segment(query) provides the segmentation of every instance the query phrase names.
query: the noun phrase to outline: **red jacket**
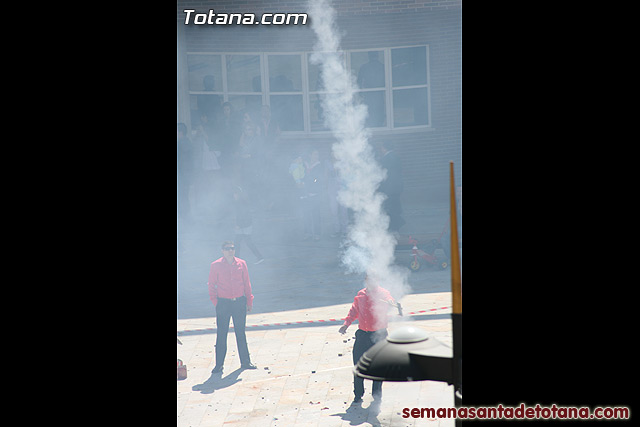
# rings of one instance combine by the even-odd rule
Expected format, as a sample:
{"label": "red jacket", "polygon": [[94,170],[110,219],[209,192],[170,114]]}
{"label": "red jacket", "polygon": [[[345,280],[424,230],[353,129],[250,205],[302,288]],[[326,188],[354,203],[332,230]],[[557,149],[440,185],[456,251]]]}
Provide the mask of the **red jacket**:
{"label": "red jacket", "polygon": [[395,302],[389,291],[381,287],[377,287],[374,291],[367,288],[360,290],[356,296],[343,325],[349,326],[355,319],[359,319],[359,329],[367,331],[374,331],[387,328],[388,324],[388,313],[390,305],[384,301],[388,301],[395,304]]}
{"label": "red jacket", "polygon": [[210,298],[214,305],[217,306],[218,298],[234,298],[246,296],[247,300],[247,307],[252,308],[253,298],[250,280],[247,266],[245,261],[235,256],[232,264],[229,264],[225,258],[221,258],[211,263],[208,283],[208,287]]}

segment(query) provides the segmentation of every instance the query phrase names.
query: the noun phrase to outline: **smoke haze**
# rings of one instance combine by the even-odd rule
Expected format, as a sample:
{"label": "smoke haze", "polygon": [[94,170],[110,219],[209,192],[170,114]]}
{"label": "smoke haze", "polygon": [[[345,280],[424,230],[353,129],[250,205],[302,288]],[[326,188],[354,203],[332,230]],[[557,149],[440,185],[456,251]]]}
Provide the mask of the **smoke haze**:
{"label": "smoke haze", "polygon": [[353,211],[353,222],[350,226],[344,252],[342,256],[342,262],[350,272],[365,273],[378,278],[378,284],[391,292],[397,300],[410,291],[408,283],[409,271],[395,264],[394,250],[398,240],[388,231],[389,219],[382,207],[385,196],[376,190],[386,176],[386,172],[376,161],[372,147],[369,142],[370,132],[364,127],[368,108],[357,101],[355,94],[358,88],[355,78],[346,68],[340,52],[340,33],[335,22],[335,11],[326,0],[310,0],[308,13],[311,18],[311,25],[317,39],[311,61],[320,66],[324,90],[330,93],[323,98],[325,125],[330,128],[337,141],[331,148],[336,160],[335,167],[345,187],[338,193],[338,201]]}

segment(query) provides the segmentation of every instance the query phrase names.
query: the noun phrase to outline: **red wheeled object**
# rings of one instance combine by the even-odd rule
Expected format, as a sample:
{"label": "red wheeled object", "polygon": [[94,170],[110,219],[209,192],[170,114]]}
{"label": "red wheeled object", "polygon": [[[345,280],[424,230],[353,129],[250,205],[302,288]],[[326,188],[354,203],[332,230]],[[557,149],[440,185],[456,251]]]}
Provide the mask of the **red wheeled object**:
{"label": "red wheeled object", "polygon": [[436,249],[443,249],[439,241],[432,239],[424,250],[418,249],[418,241],[411,236],[409,236],[409,242],[412,246],[412,254],[410,258],[409,268],[413,271],[418,271],[424,262],[443,270],[447,268],[449,264],[448,257],[445,255],[438,255],[435,253]]}
{"label": "red wheeled object", "polygon": [[[443,246],[443,237],[447,230],[448,220],[443,230],[439,235],[423,235],[419,236],[413,235],[404,236],[400,235],[398,241],[397,249],[411,248],[410,260],[408,266],[412,272],[420,270],[423,265],[435,266],[439,269],[443,270],[449,266],[448,247]],[[418,246],[418,238],[429,243],[425,245],[421,250]]]}

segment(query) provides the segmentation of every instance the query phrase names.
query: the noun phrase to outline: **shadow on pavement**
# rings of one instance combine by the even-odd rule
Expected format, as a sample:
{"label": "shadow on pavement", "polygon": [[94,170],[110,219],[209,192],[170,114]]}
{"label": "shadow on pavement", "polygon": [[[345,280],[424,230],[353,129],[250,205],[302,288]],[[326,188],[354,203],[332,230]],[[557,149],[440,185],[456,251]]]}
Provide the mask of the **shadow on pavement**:
{"label": "shadow on pavement", "polygon": [[225,377],[222,377],[221,373],[212,373],[210,377],[206,381],[201,384],[194,385],[192,388],[193,391],[198,391],[203,394],[211,394],[216,390],[226,388],[243,380],[239,378],[240,373],[245,369],[239,368],[229,374]]}

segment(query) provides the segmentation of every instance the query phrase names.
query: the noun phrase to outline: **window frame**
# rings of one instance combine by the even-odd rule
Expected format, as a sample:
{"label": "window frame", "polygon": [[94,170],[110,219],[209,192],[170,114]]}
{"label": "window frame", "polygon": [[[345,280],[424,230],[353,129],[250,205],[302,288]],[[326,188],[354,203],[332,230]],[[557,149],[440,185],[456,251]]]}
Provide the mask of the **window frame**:
{"label": "window frame", "polygon": [[[304,62],[305,57],[304,52],[264,52],[264,69],[265,73],[263,76],[264,85],[263,85],[265,96],[263,99],[263,105],[268,105],[271,109],[270,96],[287,95],[293,95],[297,96],[301,95],[302,99],[303,113],[303,130],[291,131],[280,131],[284,134],[291,135],[305,135],[311,133],[307,125],[307,121],[308,110],[305,106],[305,101],[308,94],[307,86],[305,79],[306,68]],[[300,55],[301,91],[299,92],[284,91],[272,92],[270,86],[270,80],[268,60],[268,56],[276,56],[274,55],[287,56]]]}
{"label": "window frame", "polygon": [[[311,130],[311,108],[310,101],[313,95],[330,93],[326,91],[311,90],[309,86],[309,57],[314,52],[304,51],[280,52],[234,52],[230,51],[208,52],[188,51],[185,55],[195,55],[204,56],[209,55],[221,57],[222,79],[221,91],[192,90],[188,87],[188,93],[191,104],[192,96],[203,95],[221,95],[224,102],[229,102],[229,96],[261,96],[262,105],[270,105],[270,96],[275,95],[301,95],[303,108],[303,130],[291,131],[282,131],[283,137],[314,136],[326,136],[331,134],[331,130]],[[375,88],[357,89],[356,93],[367,92],[384,91],[386,122],[385,126],[367,128],[374,134],[387,132],[412,131],[432,129],[431,109],[430,48],[429,44],[407,45],[340,50],[343,56],[346,69],[351,73],[351,54],[357,52],[382,51],[385,69],[385,88]],[[426,83],[418,85],[393,86],[392,49],[423,47],[426,51]],[[404,126],[396,126],[394,114],[393,95],[395,90],[413,89],[426,88],[427,94],[427,124]],[[259,56],[260,69],[261,92],[228,91],[227,57],[233,55]],[[301,83],[302,87],[301,92],[274,92],[270,91],[269,57],[275,55],[298,55],[300,59]],[[352,74],[353,79],[358,78]]]}

